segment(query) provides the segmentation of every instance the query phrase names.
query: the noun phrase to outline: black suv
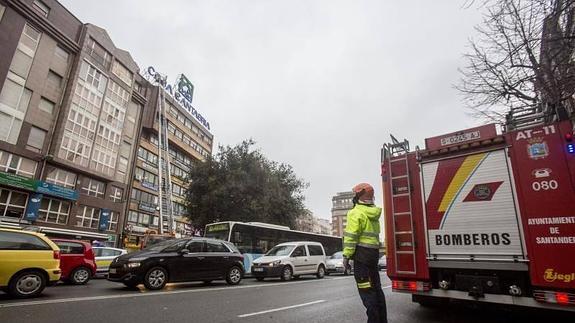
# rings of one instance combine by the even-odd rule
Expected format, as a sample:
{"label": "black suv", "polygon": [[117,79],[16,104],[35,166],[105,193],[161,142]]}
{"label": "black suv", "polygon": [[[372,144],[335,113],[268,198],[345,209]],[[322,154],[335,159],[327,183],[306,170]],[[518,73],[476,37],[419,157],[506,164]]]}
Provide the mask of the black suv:
{"label": "black suv", "polygon": [[229,285],[239,284],[244,274],[243,257],[235,246],[231,243],[219,240],[202,238],[184,238],[165,241],[154,245],[141,251],[120,256],[111,263],[109,271],[108,280],[122,283],[129,287],[134,287],[141,283],[147,288],[153,290],[162,289],[167,282],[203,281],[207,283],[219,279],[225,279]]}

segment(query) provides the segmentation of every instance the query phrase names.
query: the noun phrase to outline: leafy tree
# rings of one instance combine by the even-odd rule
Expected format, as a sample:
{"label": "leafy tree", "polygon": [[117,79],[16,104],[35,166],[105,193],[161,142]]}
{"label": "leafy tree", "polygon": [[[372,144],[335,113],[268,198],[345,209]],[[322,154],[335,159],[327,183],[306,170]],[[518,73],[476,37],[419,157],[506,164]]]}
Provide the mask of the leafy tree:
{"label": "leafy tree", "polygon": [[303,189],[307,188],[307,184],[296,176],[291,166],[289,165],[268,160],[259,150],[252,150],[255,141],[247,140],[236,146],[220,146],[219,151],[215,156],[211,156],[204,162],[199,161],[195,162],[188,176],[190,183],[186,194],[189,219],[196,228],[204,228],[205,224],[221,221],[254,221],[285,225],[293,227],[296,217],[304,211]]}
{"label": "leafy tree", "polygon": [[456,88],[463,93],[466,103],[476,116],[497,121],[503,121],[507,112],[516,108],[518,112],[528,109],[543,113],[547,118],[555,114],[560,107],[572,113],[574,106],[573,96],[575,92],[575,65],[573,61],[575,52],[575,0],[472,0],[468,3],[479,3],[486,11],[483,23],[476,28],[479,36],[470,41],[470,52],[465,55],[468,64],[462,69],[462,80]]}

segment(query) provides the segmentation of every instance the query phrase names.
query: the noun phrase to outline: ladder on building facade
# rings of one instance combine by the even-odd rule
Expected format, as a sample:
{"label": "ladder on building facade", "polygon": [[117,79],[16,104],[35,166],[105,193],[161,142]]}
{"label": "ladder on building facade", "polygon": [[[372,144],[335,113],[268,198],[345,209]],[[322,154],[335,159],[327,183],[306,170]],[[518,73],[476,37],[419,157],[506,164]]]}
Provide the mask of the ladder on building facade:
{"label": "ladder on building facade", "polygon": [[384,145],[382,153],[382,164],[385,165],[389,172],[387,179],[390,183],[391,193],[391,214],[393,221],[393,244],[395,259],[395,264],[397,272],[401,274],[416,274],[416,268],[415,239],[414,235],[412,207],[412,188],[409,167],[409,142],[406,140],[400,142],[393,136],[391,136],[392,143]]}
{"label": "ladder on building facade", "polygon": [[169,148],[168,125],[168,121],[166,117],[166,106],[164,89],[158,85],[157,111],[158,123],[158,153],[159,201],[159,211],[160,215],[159,220],[159,231],[161,234],[166,233],[174,233],[175,231],[173,213],[172,192],[171,169]]}

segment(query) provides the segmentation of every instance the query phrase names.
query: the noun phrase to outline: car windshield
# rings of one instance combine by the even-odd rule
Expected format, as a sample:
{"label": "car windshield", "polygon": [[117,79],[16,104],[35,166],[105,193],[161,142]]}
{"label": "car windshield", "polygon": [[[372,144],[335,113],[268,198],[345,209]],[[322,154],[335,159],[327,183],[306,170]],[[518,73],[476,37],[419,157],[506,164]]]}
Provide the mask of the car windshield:
{"label": "car windshield", "polygon": [[338,253],[334,253],[331,257],[330,255],[330,259],[342,259],[343,257],[343,256],[342,252],[336,252]]}
{"label": "car windshield", "polygon": [[285,256],[289,255],[294,248],[296,246],[292,245],[282,245],[280,246],[276,246],[271,249],[267,254],[266,252],[266,256]]}

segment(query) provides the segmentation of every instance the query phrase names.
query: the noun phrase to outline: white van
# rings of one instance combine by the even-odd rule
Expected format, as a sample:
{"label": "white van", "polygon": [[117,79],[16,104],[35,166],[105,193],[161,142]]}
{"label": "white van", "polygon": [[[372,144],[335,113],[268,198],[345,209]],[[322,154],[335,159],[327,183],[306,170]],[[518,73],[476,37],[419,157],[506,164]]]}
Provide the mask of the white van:
{"label": "white van", "polygon": [[321,243],[301,241],[303,242],[288,242],[277,245],[267,252],[264,256],[254,260],[251,271],[253,276],[259,281],[263,280],[267,277],[279,277],[285,281],[304,275],[311,274],[315,275],[320,279],[324,277],[326,266],[325,264],[326,258],[324,249]]}

